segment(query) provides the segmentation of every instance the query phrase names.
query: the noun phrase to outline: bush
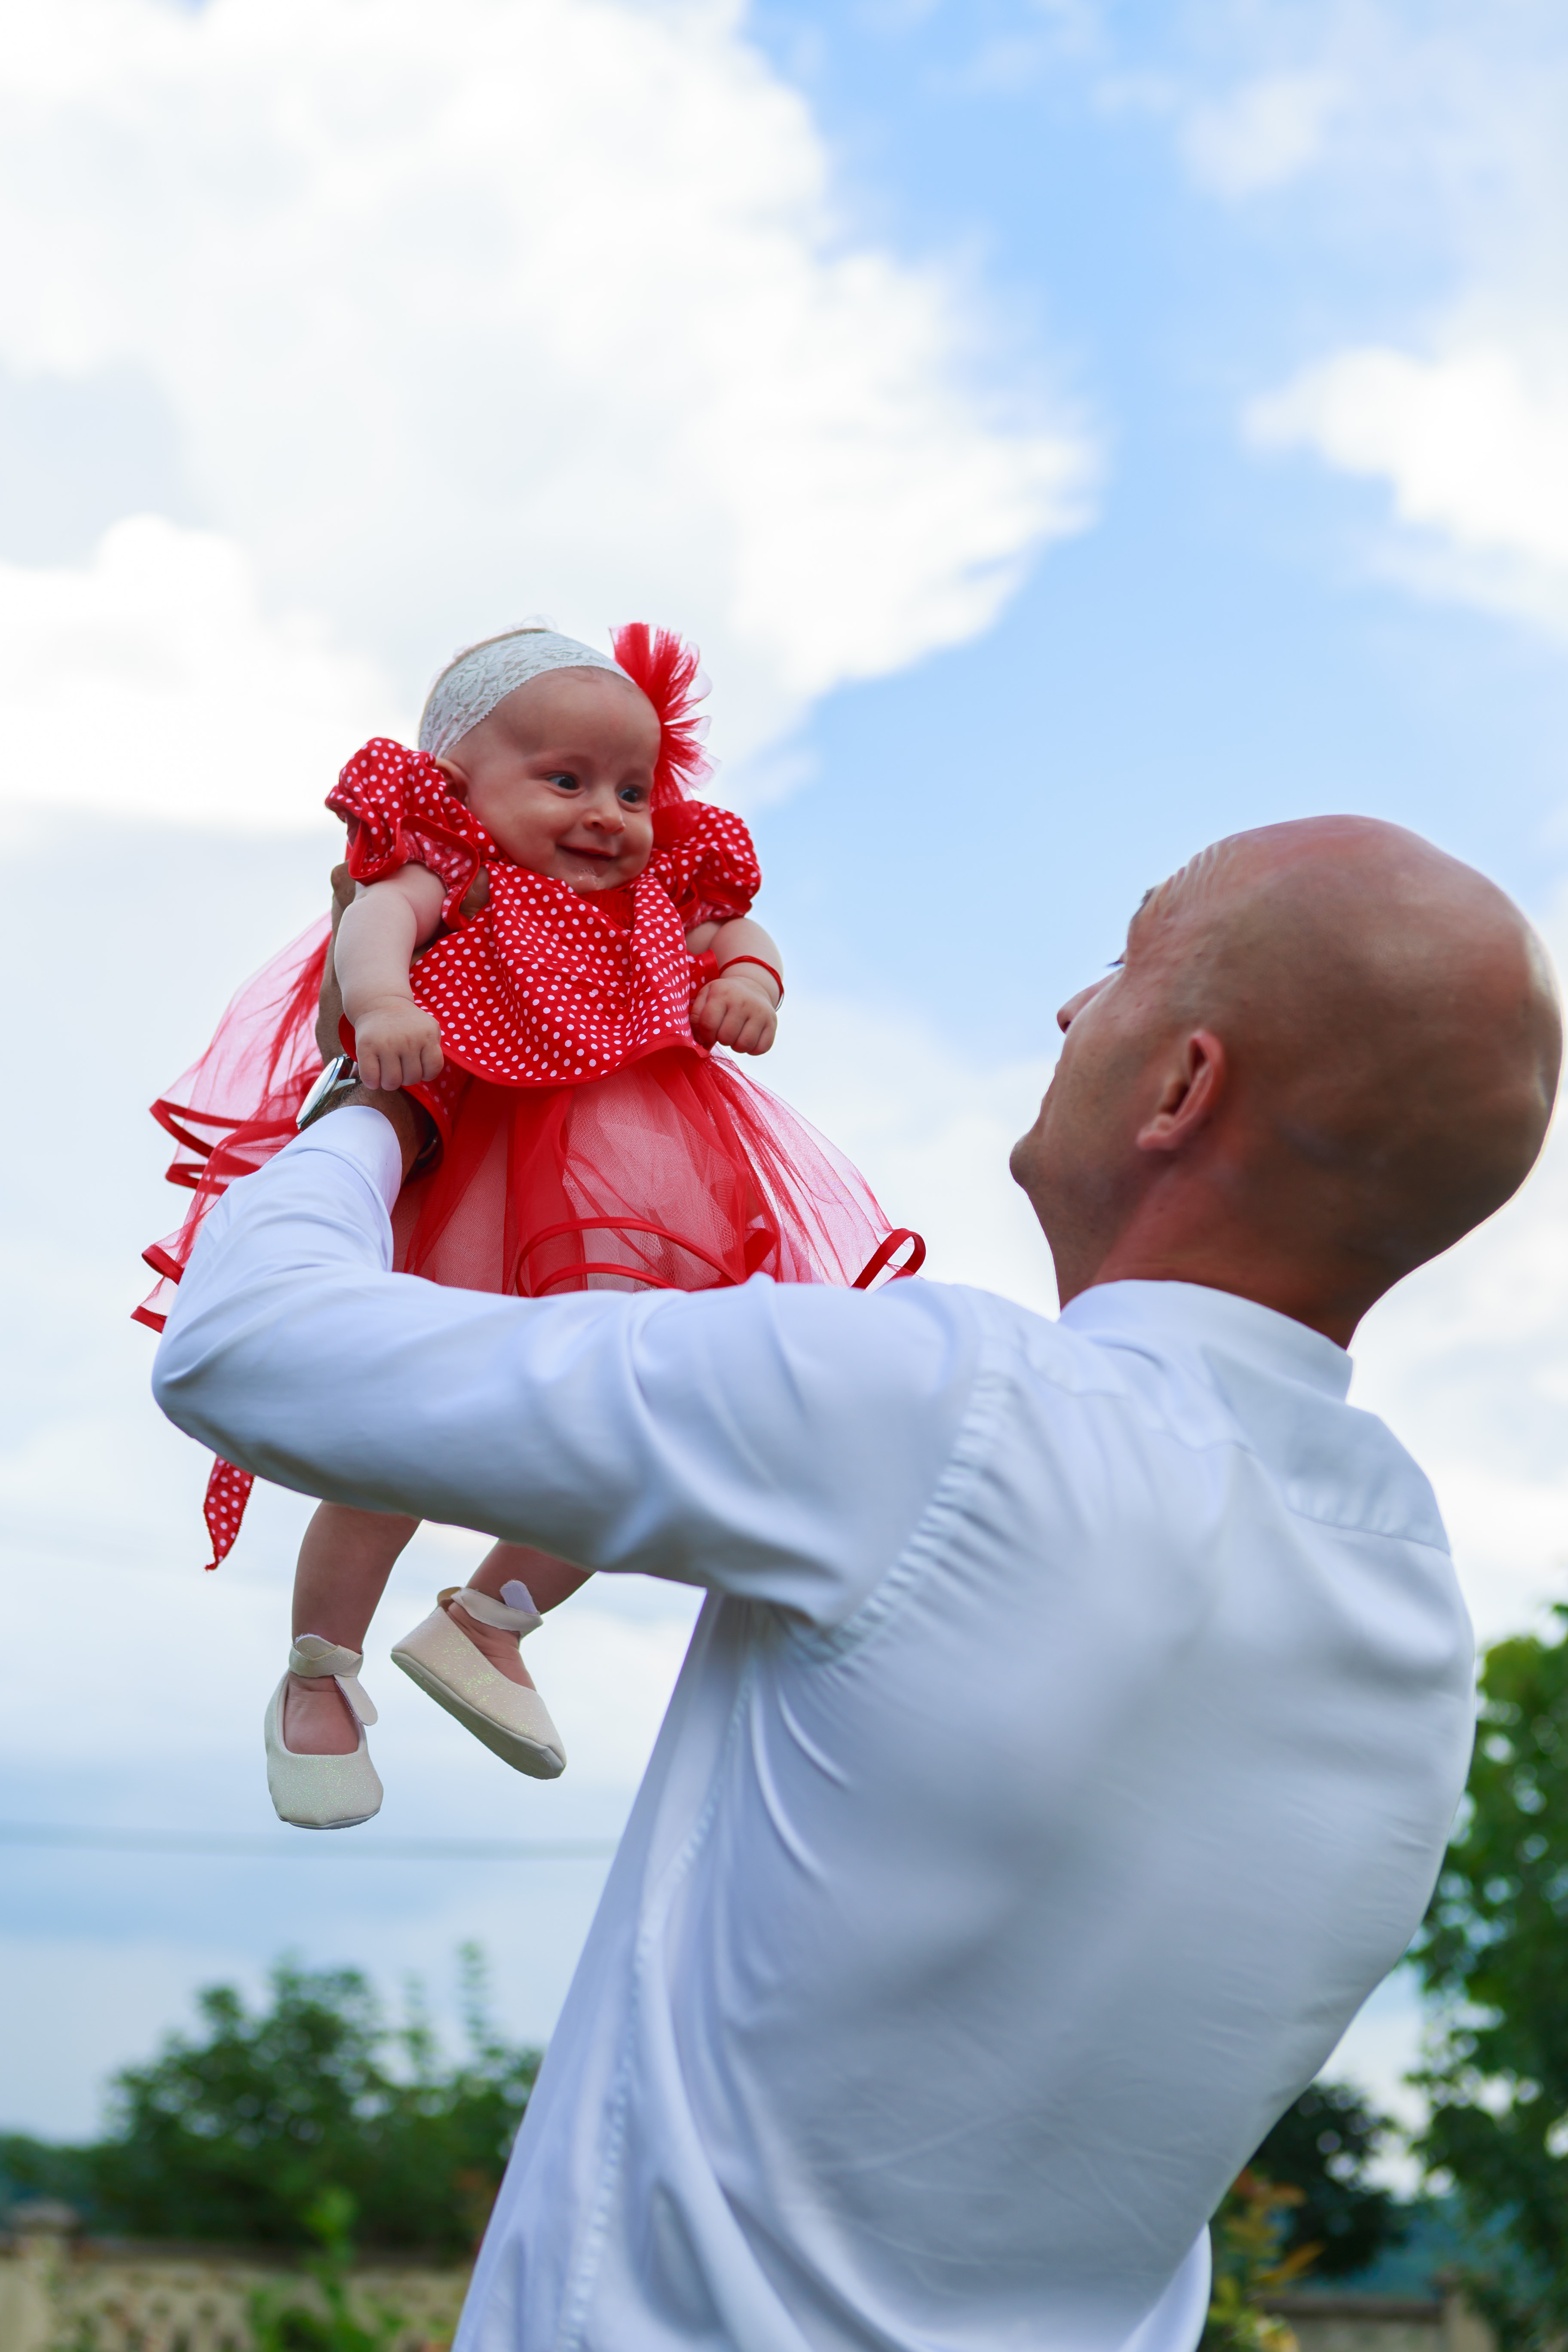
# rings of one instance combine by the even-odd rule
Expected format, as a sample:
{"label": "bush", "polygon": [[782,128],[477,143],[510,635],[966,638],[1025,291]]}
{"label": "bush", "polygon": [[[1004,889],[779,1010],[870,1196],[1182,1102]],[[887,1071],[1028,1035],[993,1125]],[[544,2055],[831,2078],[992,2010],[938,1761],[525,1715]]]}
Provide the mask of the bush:
{"label": "bush", "polygon": [[[52,2152],[62,2161],[55,2192],[87,2206],[97,2226],[126,2235],[308,2246],[320,2242],[323,2197],[345,2197],[366,2245],[450,2256],[468,2254],[481,2231],[539,2066],[539,2052],[503,2042],[487,2017],[480,1958],[470,1947],[463,1954],[468,2052],[457,2063],[445,2063],[418,2006],[401,2028],[388,2026],[367,1979],[355,1970],[309,1972],[282,1962],[272,1970],[270,2005],[252,2014],[233,1987],[211,1987],[197,1997],[206,2032],[199,2041],[173,2034],[151,2063],[124,2069],[115,2079],[109,2136],[88,2150]],[[75,2176],[86,2187],[85,2198],[65,2186]]]}
{"label": "bush", "polygon": [[1300,2190],[1271,2181],[1250,2167],[1238,2176],[1215,2217],[1212,2231],[1214,2268],[1210,2304],[1199,2352],[1298,2352],[1298,2339],[1285,2323],[1267,2312],[1265,2297],[1295,2284],[1311,2266],[1314,2257],[1310,2246],[1288,2253],[1285,2245],[1292,2216],[1302,2202]]}
{"label": "bush", "polygon": [[351,2234],[354,2215],[353,2200],[342,2189],[328,2189],[302,2218],[318,2244],[318,2252],[305,2258],[301,2268],[315,2281],[321,2298],[320,2309],[302,2302],[287,2284],[259,2289],[248,2299],[253,2352],[390,2352],[409,2332],[402,2313],[384,2302],[372,2307],[367,2319],[355,2308],[351,2282],[355,2251]]}

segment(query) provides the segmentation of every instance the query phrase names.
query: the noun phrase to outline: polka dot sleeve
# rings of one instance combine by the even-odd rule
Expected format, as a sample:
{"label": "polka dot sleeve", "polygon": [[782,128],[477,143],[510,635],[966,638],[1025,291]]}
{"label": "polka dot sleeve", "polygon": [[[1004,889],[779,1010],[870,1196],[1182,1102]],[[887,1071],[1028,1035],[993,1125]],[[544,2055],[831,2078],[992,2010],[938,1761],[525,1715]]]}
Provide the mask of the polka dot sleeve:
{"label": "polka dot sleeve", "polygon": [[447,790],[444,774],[429,756],[386,739],[373,739],[349,760],[325,805],[346,821],[349,830],[347,862],[354,880],[367,884],[384,878],[408,864],[417,864],[437,874],[447,887],[441,919],[449,928],[462,925],[458,905],[484,858],[487,843],[482,830]]}
{"label": "polka dot sleeve", "polygon": [[712,804],[692,801],[656,816],[656,849],[648,869],[668,894],[688,930],[707,920],[726,920],[748,913],[761,886],[760,870],[750,831],[738,814]]}

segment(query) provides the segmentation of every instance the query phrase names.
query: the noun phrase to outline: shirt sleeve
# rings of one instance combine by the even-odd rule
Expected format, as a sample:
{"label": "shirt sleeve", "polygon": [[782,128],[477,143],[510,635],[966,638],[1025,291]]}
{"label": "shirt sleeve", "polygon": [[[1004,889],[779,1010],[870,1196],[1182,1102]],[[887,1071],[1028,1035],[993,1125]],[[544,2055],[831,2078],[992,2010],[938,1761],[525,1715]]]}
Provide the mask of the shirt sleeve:
{"label": "shirt sleeve", "polygon": [[356,1107],[328,1117],[217,1203],[194,1254],[155,1360],[153,1392],[175,1424],[240,1466],[310,1496],[465,1526],[543,1549],[592,1570],[639,1571],[777,1604],[820,1626],[841,1622],[860,1606],[900,1556],[930,1502],[963,1424],[982,1343],[965,1292],[909,1280],[872,1295],[757,1279],[739,1288],[704,1293],[594,1294],[535,1302],[450,1289],[389,1271],[400,1159],[391,1126],[376,1111]]}

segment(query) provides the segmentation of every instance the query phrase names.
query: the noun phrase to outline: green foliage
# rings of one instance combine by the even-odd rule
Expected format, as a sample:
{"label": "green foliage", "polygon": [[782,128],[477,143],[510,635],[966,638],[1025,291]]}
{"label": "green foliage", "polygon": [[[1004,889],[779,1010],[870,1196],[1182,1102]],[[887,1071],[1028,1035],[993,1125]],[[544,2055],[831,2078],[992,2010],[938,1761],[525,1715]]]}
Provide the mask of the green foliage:
{"label": "green foliage", "polygon": [[1342,2277],[1369,2266],[1384,2252],[1404,2242],[1408,2217],[1391,2191],[1369,2183],[1366,2169],[1392,2128],[1387,2119],[1374,2113],[1350,2084],[1321,2083],[1311,2085],[1274,2126],[1254,2156],[1252,2167],[1268,2179],[1300,2190],[1301,2201],[1292,2213],[1283,2245],[1287,2254],[1310,2245],[1317,2247],[1316,2276]]}
{"label": "green foliage", "polygon": [[1484,1659],[1479,1738],[1461,1827],[1451,1845],[1415,1958],[1427,1989],[1439,2001],[1439,2028],[1422,2082],[1433,2108],[1420,2152],[1431,2168],[1450,2175],[1472,2233],[1496,2249],[1466,2266],[1469,2296],[1494,2324],[1506,2352],[1560,2342],[1568,2323],[1568,1609],[1558,1607],[1558,1638],[1519,1637],[1495,1645]]}
{"label": "green foliage", "polygon": [[345,2195],[369,2244],[458,2255],[469,2251],[481,2230],[538,2068],[539,2053],[501,2042],[487,2020],[478,1953],[464,1952],[468,2050],[463,2062],[445,2066],[419,2008],[399,2030],[387,2026],[367,1980],[355,1970],[307,1972],[282,1963],[272,1971],[270,2006],[252,2015],[235,1989],[216,1986],[198,1996],[206,2033],[198,2041],[171,2035],[157,2057],[116,2077],[110,2136],[86,2155],[95,2203],[108,2227],[132,2236],[321,2245],[324,2196]]}
{"label": "green foliage", "polygon": [[1285,2242],[1303,2197],[1299,2189],[1273,2182],[1248,2167],[1233,2184],[1212,2223],[1214,2273],[1210,2305],[1199,2352],[1296,2352],[1297,2339],[1290,2329],[1264,2307],[1265,2295],[1295,2284],[1310,2267],[1317,2251],[1309,2244],[1288,2253]]}
{"label": "green foliage", "polygon": [[325,2189],[301,2218],[319,2248],[300,2266],[318,2286],[321,2307],[304,2303],[287,2284],[258,2290],[248,2300],[253,2352],[388,2352],[406,2332],[406,2321],[395,2307],[381,2303],[369,2307],[368,2319],[356,2312],[352,2294],[353,2200],[345,2190],[336,2188]]}
{"label": "green foliage", "polygon": [[12,2206],[37,2199],[65,2202],[89,2221],[93,2218],[94,2197],[90,2158],[87,2150],[38,2140],[24,2134],[0,2133],[0,2221]]}

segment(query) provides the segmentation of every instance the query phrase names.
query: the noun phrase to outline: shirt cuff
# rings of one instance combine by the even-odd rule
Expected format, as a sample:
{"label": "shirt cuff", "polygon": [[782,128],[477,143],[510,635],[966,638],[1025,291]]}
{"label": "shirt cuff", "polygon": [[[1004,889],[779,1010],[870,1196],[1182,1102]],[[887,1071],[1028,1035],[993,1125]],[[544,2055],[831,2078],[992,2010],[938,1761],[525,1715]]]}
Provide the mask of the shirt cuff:
{"label": "shirt cuff", "polygon": [[365,1105],[350,1105],[322,1117],[288,1144],[279,1158],[321,1150],[352,1164],[378,1192],[390,1216],[403,1183],[402,1150],[393,1124],[383,1113]]}

